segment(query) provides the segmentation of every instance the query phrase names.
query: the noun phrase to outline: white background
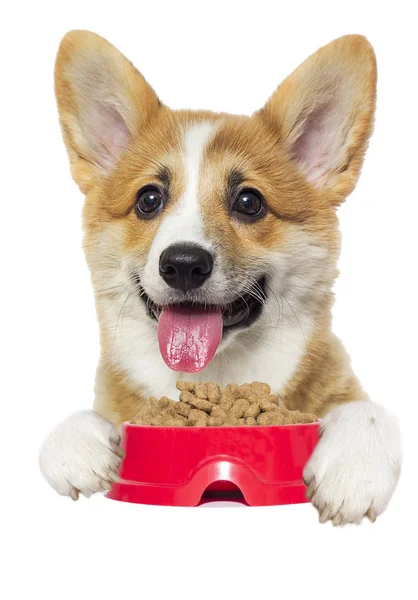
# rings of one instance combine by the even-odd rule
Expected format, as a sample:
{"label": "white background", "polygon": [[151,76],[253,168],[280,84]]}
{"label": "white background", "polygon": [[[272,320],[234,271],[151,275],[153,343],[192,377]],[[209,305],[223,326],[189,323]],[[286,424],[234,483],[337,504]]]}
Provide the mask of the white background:
{"label": "white background", "polygon": [[[416,542],[417,454],[417,195],[417,46],[413,2],[267,2],[187,1],[40,2],[3,3],[1,11],[1,203],[0,222],[2,306],[1,418],[3,434],[1,541],[4,553],[0,595],[5,598],[145,598],[339,598],[411,597],[414,588],[416,560],[406,544]],[[376,127],[358,187],[340,211],[343,245],[335,311],[335,328],[351,353],[356,370],[372,398],[398,414],[402,425],[405,459],[401,481],[388,511],[374,523],[337,529],[318,524],[315,510],[309,505],[262,508],[175,509],[121,504],[99,497],[74,503],[53,493],[38,473],[37,455],[40,442],[56,422],[78,408],[90,407],[98,351],[98,333],[89,279],[82,252],[81,214],[82,198],[71,178],[58,124],[53,93],[53,64],[60,37],[72,28],[91,29],[108,38],[137,65],[167,105],[248,113],[260,107],[279,82],[311,52],[343,33],[364,33],[376,49],[379,69],[379,91]]]}

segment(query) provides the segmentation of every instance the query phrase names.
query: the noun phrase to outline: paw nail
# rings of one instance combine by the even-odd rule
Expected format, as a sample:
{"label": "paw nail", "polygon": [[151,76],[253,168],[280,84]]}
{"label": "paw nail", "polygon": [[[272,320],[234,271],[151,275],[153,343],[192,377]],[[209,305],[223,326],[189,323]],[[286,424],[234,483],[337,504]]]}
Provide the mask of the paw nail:
{"label": "paw nail", "polygon": [[316,490],[316,484],[315,480],[311,480],[308,487],[306,491],[306,496],[310,501],[315,494]]}
{"label": "paw nail", "polygon": [[326,510],[322,512],[319,517],[319,522],[322,524],[326,523],[329,520],[330,516],[329,510]]}
{"label": "paw nail", "polygon": [[125,453],[126,454],[124,449],[114,443],[113,442],[112,447],[113,451],[118,457],[123,458],[125,457]]}
{"label": "paw nail", "polygon": [[367,512],[365,516],[368,518],[371,523],[374,523],[376,520],[377,516],[374,510],[370,508]]}
{"label": "paw nail", "polygon": [[341,526],[342,522],[342,515],[340,514],[336,516],[332,519],[332,525],[335,527]]}
{"label": "paw nail", "polygon": [[73,488],[72,488],[70,492],[70,496],[73,501],[78,501],[79,497],[79,491],[77,489]]}

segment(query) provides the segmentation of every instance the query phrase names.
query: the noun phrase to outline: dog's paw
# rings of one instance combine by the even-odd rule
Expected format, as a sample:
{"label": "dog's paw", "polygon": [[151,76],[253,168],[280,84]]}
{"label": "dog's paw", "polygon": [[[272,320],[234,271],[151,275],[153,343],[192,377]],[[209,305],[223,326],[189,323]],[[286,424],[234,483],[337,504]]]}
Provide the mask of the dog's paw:
{"label": "dog's paw", "polygon": [[48,483],[61,495],[70,496],[73,500],[77,500],[80,492],[87,497],[94,493],[110,489],[112,481],[117,480],[117,474],[124,452],[119,446],[120,438],[116,428],[109,422],[93,411],[83,411],[74,414],[58,425],[48,436],[41,449],[39,461],[41,470]]}
{"label": "dog's paw", "polygon": [[372,522],[384,511],[393,493],[399,477],[401,461],[401,448],[398,424],[383,408],[369,401],[357,401],[339,406],[328,414],[321,424],[319,442],[305,468],[303,477],[307,488],[307,496],[318,511],[321,524],[331,519],[333,525],[358,524],[367,516]]}

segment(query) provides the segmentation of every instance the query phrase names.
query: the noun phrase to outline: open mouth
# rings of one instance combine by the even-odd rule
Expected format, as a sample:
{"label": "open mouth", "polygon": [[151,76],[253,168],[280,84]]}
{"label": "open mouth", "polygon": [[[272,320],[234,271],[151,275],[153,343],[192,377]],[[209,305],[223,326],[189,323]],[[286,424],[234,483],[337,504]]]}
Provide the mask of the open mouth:
{"label": "open mouth", "polygon": [[157,321],[158,321],[164,308],[178,308],[187,311],[189,308],[191,312],[201,311],[203,312],[220,311],[222,315],[223,327],[224,334],[229,331],[240,328],[246,328],[253,324],[261,314],[266,295],[265,289],[266,285],[265,277],[261,277],[250,289],[249,292],[239,295],[235,300],[224,306],[210,305],[204,305],[196,303],[186,302],[182,302],[174,304],[169,307],[161,307],[154,303],[141,287],[141,298],[145,304],[148,316]]}
{"label": "open mouth", "polygon": [[207,366],[214,356],[219,345],[226,332],[234,330],[247,328],[257,320],[261,313],[266,296],[265,290],[266,282],[263,276],[246,292],[237,296],[233,301],[225,305],[206,305],[188,302],[182,302],[165,306],[157,306],[141,287],[141,298],[145,304],[148,315],[158,322],[158,339],[161,355],[165,363],[172,370],[190,373],[194,373],[200,371]]}

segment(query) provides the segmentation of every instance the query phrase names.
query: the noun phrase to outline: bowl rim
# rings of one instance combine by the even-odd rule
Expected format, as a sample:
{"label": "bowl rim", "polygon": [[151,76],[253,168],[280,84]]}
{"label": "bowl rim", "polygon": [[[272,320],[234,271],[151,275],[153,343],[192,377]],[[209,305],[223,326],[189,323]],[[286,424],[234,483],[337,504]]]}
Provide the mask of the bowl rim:
{"label": "bowl rim", "polygon": [[165,425],[157,426],[153,425],[135,424],[128,421],[123,422],[122,426],[133,428],[144,428],[154,430],[184,430],[188,431],[193,430],[201,430],[205,431],[212,430],[272,430],[280,428],[282,429],[286,428],[301,427],[316,427],[320,424],[322,419],[318,419],[316,422],[308,423],[296,423],[279,425],[255,426],[246,425],[236,426],[203,426],[205,427],[197,426],[169,426]]}

